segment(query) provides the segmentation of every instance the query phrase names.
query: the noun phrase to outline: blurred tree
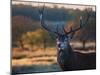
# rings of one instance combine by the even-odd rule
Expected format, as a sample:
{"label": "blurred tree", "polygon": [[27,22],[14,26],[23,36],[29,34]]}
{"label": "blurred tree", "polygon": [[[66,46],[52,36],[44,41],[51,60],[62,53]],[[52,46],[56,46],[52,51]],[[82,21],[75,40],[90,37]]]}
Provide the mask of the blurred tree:
{"label": "blurred tree", "polygon": [[48,37],[49,37],[48,33],[44,30],[40,29],[38,29],[33,32],[28,32],[24,34],[23,33],[22,39],[25,45],[26,44],[27,44],[31,46],[31,49],[34,49],[34,45],[35,46],[39,47],[37,46],[41,47],[43,44],[44,51],[46,48],[46,42]]}
{"label": "blurred tree", "polygon": [[[21,39],[22,34],[26,33],[28,31],[34,31],[38,26],[39,28],[39,22],[35,21],[28,17],[22,16],[16,16],[12,17],[12,42],[13,40],[12,45],[15,44],[15,42],[17,42],[21,40],[20,37]],[[18,43],[16,43],[16,44],[17,44]]]}

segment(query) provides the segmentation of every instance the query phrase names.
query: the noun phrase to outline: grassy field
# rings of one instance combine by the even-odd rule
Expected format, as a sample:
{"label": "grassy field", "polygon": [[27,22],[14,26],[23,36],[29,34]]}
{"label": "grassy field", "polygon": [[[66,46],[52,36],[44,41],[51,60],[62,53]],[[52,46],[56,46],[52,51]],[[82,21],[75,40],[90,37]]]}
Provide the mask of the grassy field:
{"label": "grassy field", "polygon": [[39,50],[32,51],[31,49],[31,51],[19,49],[20,48],[14,48],[13,52],[12,56],[13,54],[12,65],[12,71],[13,75],[21,73],[21,74],[30,73],[37,73],[48,72],[52,72],[61,71],[60,67],[58,66],[60,65],[57,65],[56,57],[57,53],[56,55],[57,51],[56,53],[56,48],[47,48],[45,52],[41,47],[41,50],[37,49]]}
{"label": "grassy field", "polygon": [[56,64],[51,64],[53,65],[37,65],[23,66],[14,66],[12,70],[12,74],[14,75],[17,74],[23,74],[34,73],[38,73],[51,72],[56,72],[61,71],[60,67]]}
{"label": "grassy field", "polygon": [[[17,48],[12,48],[12,72],[13,74],[20,73],[31,73],[50,72],[61,71],[60,67],[59,66],[58,64],[57,66],[57,59],[56,61],[57,57],[57,51],[55,47],[47,47],[45,51],[43,48],[37,47],[36,49],[38,50],[32,50]],[[82,53],[86,53],[95,52],[96,50],[96,46],[94,42],[90,42],[86,43],[85,48],[83,51],[82,43],[78,42],[73,42],[75,43],[70,43],[72,47],[74,50],[74,51],[78,51]]]}
{"label": "grassy field", "polygon": [[18,48],[13,48],[16,50],[13,50],[13,54],[11,55],[13,55],[12,66],[16,66],[16,65],[20,66],[27,65],[36,65],[43,64],[48,65],[56,63],[56,54],[57,56],[56,52],[57,53],[55,48],[47,48],[47,49],[45,52],[43,49],[39,50],[40,49],[33,51],[32,49],[31,51],[27,50],[23,50]]}

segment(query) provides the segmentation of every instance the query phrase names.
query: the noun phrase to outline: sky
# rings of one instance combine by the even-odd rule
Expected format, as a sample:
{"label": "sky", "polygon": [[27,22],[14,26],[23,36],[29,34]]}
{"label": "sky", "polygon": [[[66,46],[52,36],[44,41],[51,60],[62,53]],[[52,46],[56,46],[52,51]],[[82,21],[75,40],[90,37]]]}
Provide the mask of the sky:
{"label": "sky", "polygon": [[[65,7],[66,8],[70,8],[77,9],[77,8],[81,10],[83,10],[87,8],[92,8],[93,11],[97,10],[96,9],[94,5],[80,5],[68,4],[61,4],[49,3],[45,3],[45,7],[46,6],[53,8],[55,4],[56,5],[57,5],[58,8]],[[40,5],[38,6],[43,6],[43,2],[42,4],[37,2],[27,1],[17,1],[19,0],[15,1],[13,0],[12,3],[13,4],[22,4],[29,5],[36,6]]]}

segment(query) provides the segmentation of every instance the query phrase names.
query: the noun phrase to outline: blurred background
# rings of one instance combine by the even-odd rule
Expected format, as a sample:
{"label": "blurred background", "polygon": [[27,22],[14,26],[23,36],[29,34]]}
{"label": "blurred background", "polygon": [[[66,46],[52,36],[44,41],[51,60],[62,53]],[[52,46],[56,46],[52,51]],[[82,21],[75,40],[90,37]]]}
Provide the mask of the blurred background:
{"label": "blurred background", "polygon": [[[39,9],[41,9],[43,5],[43,3],[35,2],[30,2],[16,1],[12,1],[12,72],[13,74],[24,73],[32,73],[47,72],[51,72],[62,71],[57,63],[57,58],[56,39],[56,35],[52,33],[50,33],[43,28],[41,26],[39,19],[39,12],[38,14]],[[86,20],[87,12],[88,11],[90,15],[90,17],[87,24],[83,26],[83,27],[81,30],[77,31],[70,43],[70,44],[74,50],[75,51],[79,51],[83,53],[96,52],[96,11],[95,6],[79,5],[61,4],[45,3],[45,20],[48,25],[52,28],[54,29],[54,26],[58,24],[59,26],[59,31],[62,31],[61,27],[64,23],[66,31],[69,31],[71,26],[72,27],[75,28],[79,26],[80,23],[79,20],[80,15],[84,16],[83,19],[84,22]]]}

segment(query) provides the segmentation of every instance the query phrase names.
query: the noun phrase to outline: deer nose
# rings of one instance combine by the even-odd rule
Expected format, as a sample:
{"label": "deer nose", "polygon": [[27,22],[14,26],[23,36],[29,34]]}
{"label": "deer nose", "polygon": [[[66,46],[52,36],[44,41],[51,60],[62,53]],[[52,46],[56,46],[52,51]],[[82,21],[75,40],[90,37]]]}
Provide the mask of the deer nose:
{"label": "deer nose", "polygon": [[63,50],[65,48],[65,44],[61,42],[57,44],[59,49]]}
{"label": "deer nose", "polygon": [[63,50],[65,47],[66,46],[62,43],[61,45],[60,43],[60,48]]}

